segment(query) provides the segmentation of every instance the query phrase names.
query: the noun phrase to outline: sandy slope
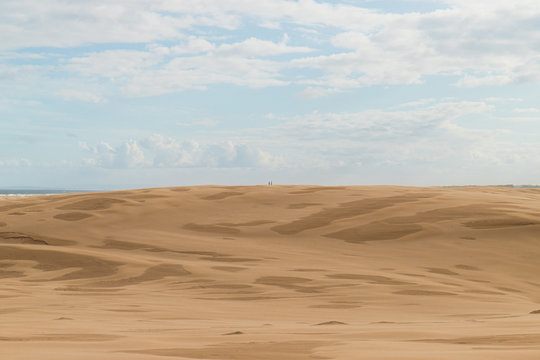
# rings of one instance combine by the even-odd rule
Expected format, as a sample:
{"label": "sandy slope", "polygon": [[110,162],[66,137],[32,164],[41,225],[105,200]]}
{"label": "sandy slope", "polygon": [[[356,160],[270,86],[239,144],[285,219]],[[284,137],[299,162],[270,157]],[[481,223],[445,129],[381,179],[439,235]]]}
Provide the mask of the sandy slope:
{"label": "sandy slope", "polygon": [[540,297],[540,191],[531,189],[481,188],[323,187],[309,186],[237,187],[205,187],[152,189],[104,193],[0,199],[0,359],[293,359],[540,359],[540,345]]}

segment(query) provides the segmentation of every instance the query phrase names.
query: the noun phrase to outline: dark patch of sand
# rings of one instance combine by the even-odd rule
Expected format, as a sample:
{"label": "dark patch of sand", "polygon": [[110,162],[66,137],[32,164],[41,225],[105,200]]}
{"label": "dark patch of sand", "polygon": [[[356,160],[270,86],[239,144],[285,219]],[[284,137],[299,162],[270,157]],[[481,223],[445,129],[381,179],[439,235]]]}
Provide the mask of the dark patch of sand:
{"label": "dark patch of sand", "polygon": [[329,278],[335,279],[358,280],[366,281],[371,284],[386,285],[410,285],[413,283],[400,281],[383,276],[375,275],[346,274],[331,274],[329,275],[325,275]]}
{"label": "dark patch of sand", "polygon": [[236,228],[218,225],[208,224],[202,224],[190,223],[183,226],[184,229],[192,231],[212,233],[229,234],[236,234],[241,231]]}
{"label": "dark patch of sand", "polygon": [[320,326],[337,325],[346,325],[346,323],[338,321],[325,321],[327,322],[323,322],[313,325],[316,326]]}
{"label": "dark patch of sand", "polygon": [[245,194],[241,192],[234,192],[230,191],[228,192],[222,192],[207,196],[203,197],[202,198],[202,199],[207,200],[220,200],[233,196],[239,196]]}
{"label": "dark patch of sand", "polygon": [[416,201],[431,196],[428,194],[407,194],[398,196],[364,199],[340,204],[338,207],[328,208],[286,224],[278,225],[271,228],[274,231],[280,234],[287,235],[297,234],[303,231],[323,227],[329,225],[335,221],[363,215],[399,204]]}
{"label": "dark patch of sand", "polygon": [[118,204],[125,203],[125,200],[123,200],[112,198],[91,198],[89,199],[81,200],[76,202],[67,204],[60,207],[57,209],[66,210],[89,210],[87,211],[96,210],[102,210],[107,209],[114,205],[114,204]]}
{"label": "dark patch of sand", "polygon": [[85,219],[94,216],[91,214],[79,212],[71,212],[69,213],[63,213],[55,215],[54,218],[57,219],[68,221],[77,221]]}

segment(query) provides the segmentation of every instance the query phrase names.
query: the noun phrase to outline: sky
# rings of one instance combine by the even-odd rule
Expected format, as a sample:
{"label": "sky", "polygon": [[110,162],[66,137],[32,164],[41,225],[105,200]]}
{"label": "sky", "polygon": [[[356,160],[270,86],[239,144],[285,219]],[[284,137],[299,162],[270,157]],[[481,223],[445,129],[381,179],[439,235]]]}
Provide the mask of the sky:
{"label": "sky", "polygon": [[536,0],[405,0],[401,1],[379,0],[114,0],[0,0],[0,187],[38,187],[104,189],[211,184],[304,184],[338,185],[342,184],[433,185],[540,184],[540,8]]}

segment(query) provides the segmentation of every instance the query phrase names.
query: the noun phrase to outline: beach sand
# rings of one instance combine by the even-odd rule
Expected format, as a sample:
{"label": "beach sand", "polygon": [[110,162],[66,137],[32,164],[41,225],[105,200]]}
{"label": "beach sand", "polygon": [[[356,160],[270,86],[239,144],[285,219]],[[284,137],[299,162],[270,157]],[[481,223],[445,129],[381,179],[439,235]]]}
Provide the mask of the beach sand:
{"label": "beach sand", "polygon": [[453,188],[273,186],[234,187],[202,186],[0,199],[0,358],[5,359],[233,359],[237,360],[386,359],[540,359],[540,190],[487,187]]}

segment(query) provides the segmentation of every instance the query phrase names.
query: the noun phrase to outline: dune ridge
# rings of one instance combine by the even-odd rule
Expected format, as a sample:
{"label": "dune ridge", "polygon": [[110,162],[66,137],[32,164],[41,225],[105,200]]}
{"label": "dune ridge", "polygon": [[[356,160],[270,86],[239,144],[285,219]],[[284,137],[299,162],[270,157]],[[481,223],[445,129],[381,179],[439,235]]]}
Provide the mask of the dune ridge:
{"label": "dune ridge", "polygon": [[145,189],[99,193],[0,198],[0,317],[0,355],[7,359],[262,359],[540,359],[540,201],[540,190],[490,187],[433,188],[358,186],[321,187],[307,186],[207,186]]}

